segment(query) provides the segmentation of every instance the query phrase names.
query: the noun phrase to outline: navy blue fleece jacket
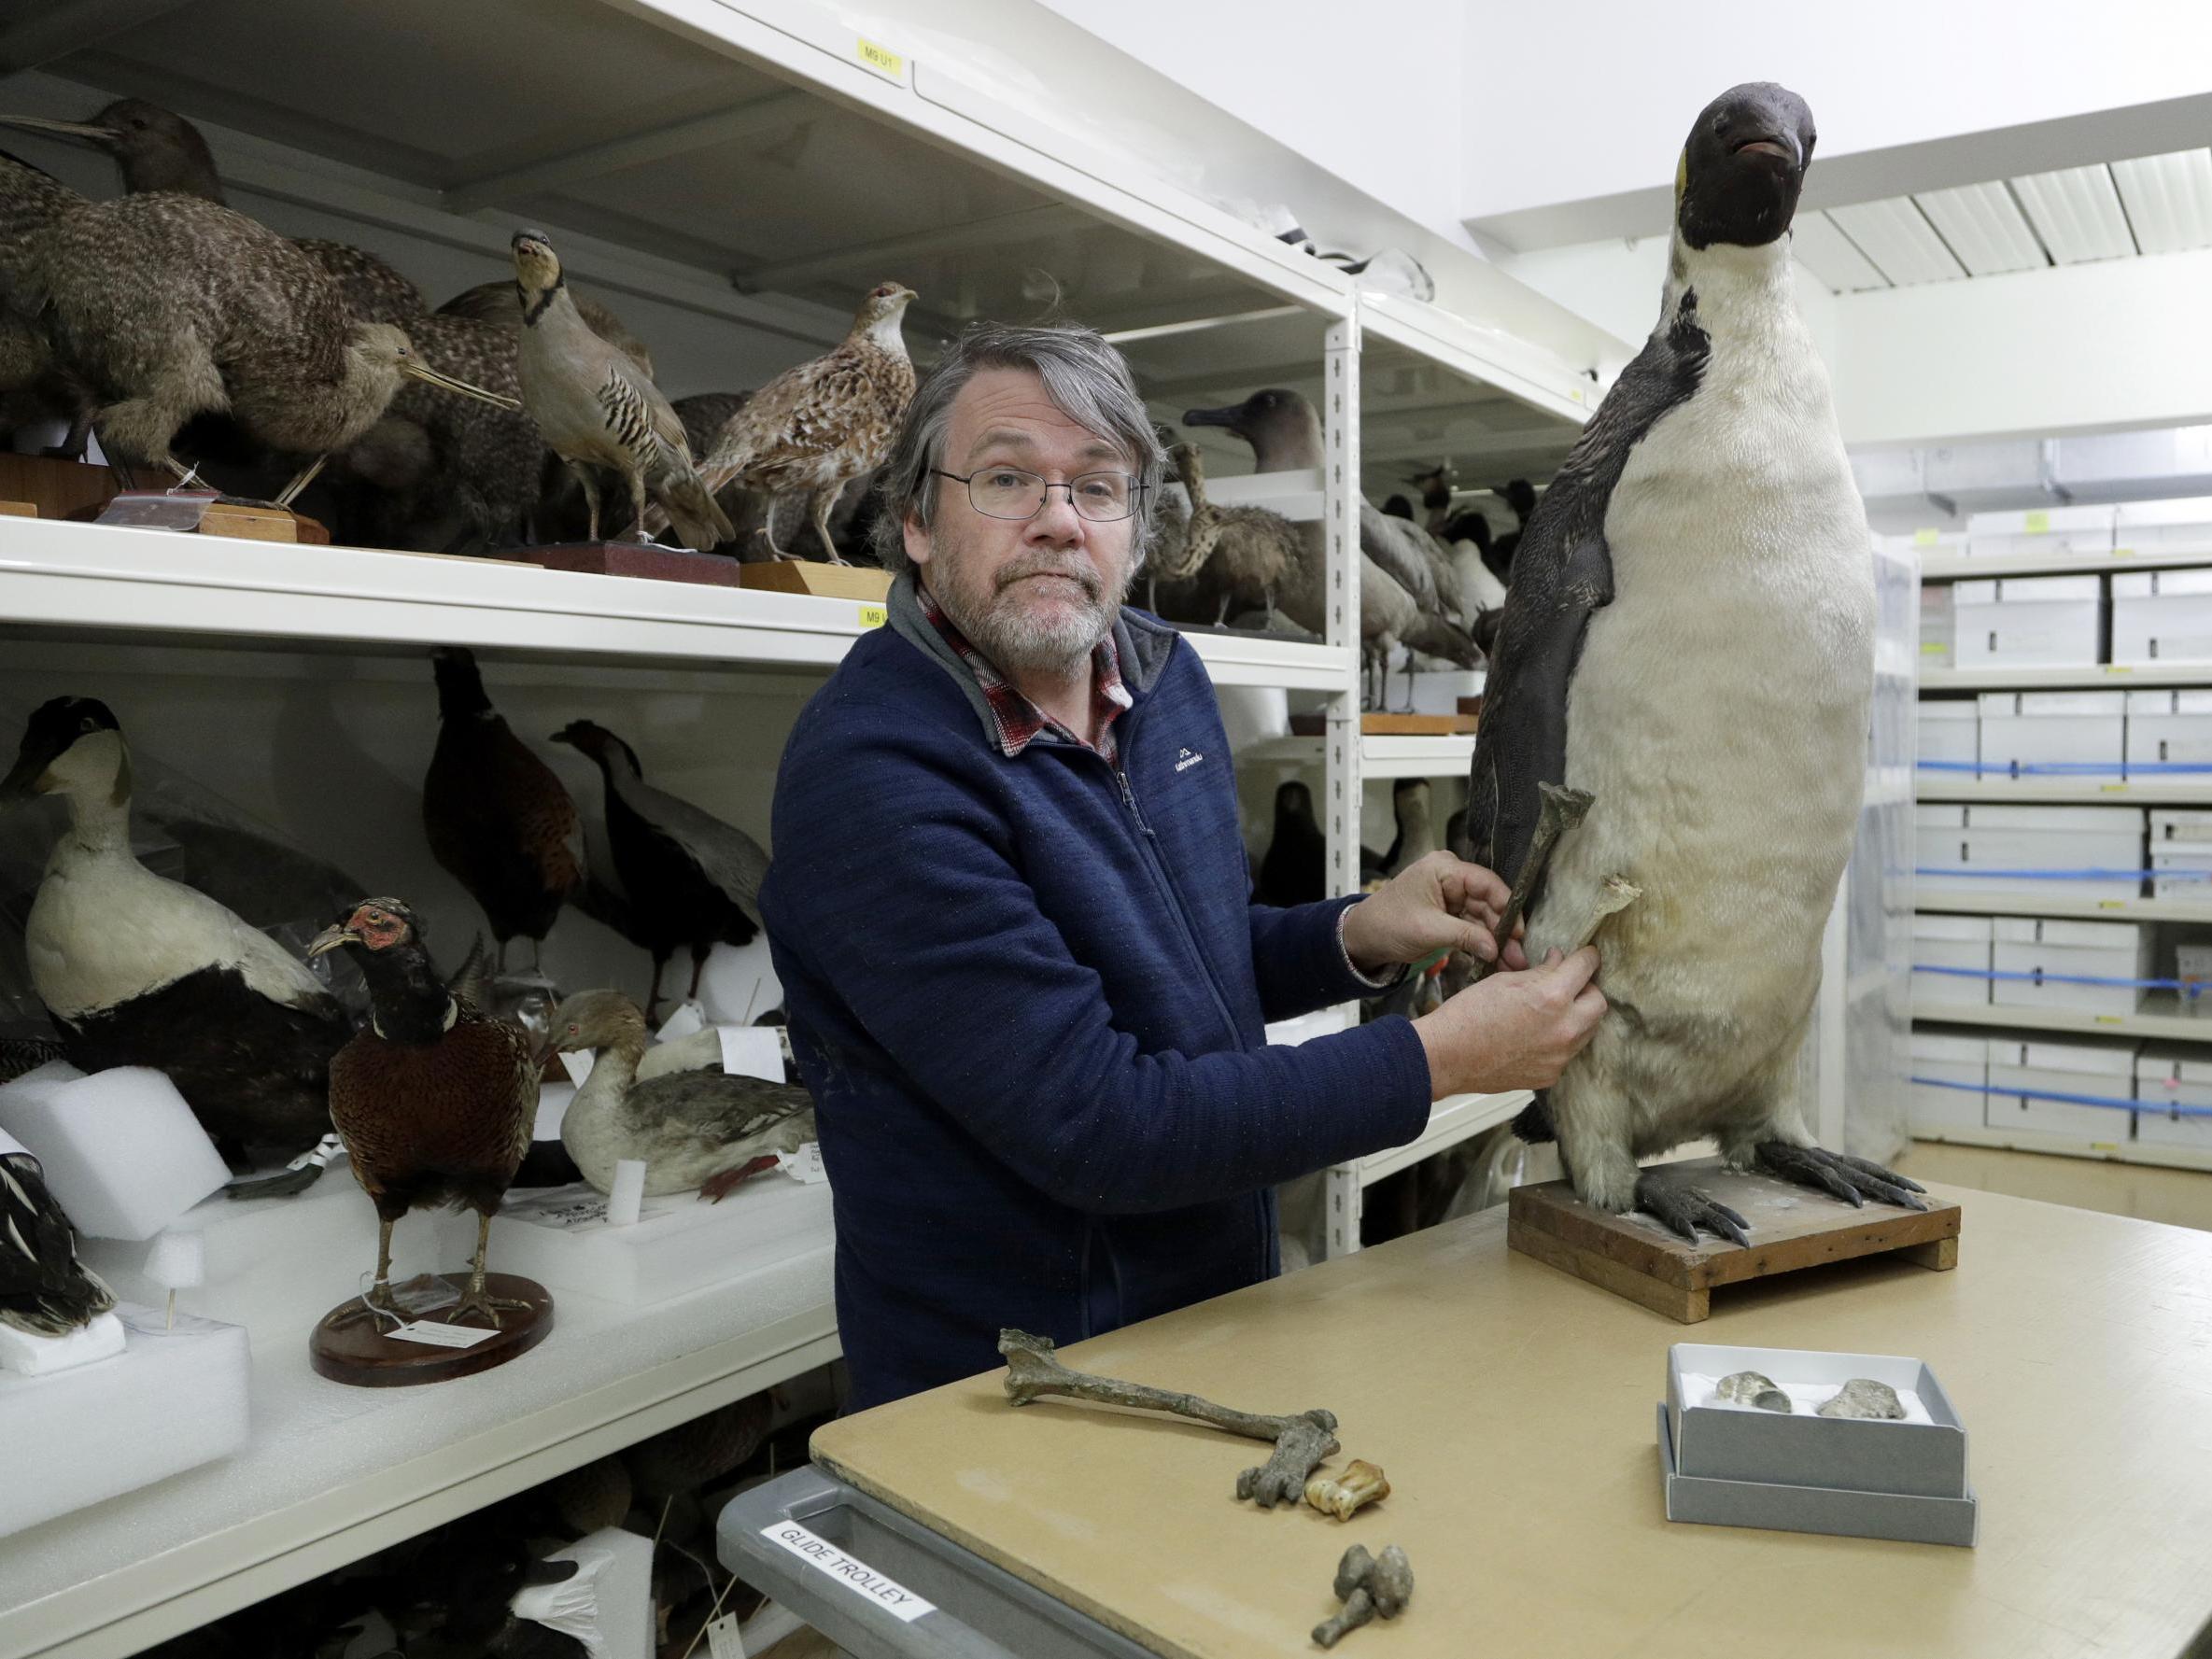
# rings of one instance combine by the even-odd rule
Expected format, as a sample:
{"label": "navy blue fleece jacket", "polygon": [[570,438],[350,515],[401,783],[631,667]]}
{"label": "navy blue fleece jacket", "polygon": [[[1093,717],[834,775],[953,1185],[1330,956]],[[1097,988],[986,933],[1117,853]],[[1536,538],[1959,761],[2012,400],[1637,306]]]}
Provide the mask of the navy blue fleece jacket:
{"label": "navy blue fleece jacket", "polygon": [[1172,628],[1125,611],[1115,637],[1132,705],[1117,721],[1120,766],[1048,732],[1010,759],[997,746],[974,677],[921,613],[908,575],[893,587],[890,625],[859,641],[792,729],[772,808],[774,859],[760,896],[801,1074],[813,1094],[837,1222],[837,1305],[855,1410],[992,1368],[1002,1325],[1071,1342],[1256,1282],[1276,1272],[1274,1183],[1413,1138],[1425,1126],[1430,1097],[1427,1059],[1410,1022],[1393,1017],[1293,1048],[1266,1046],[1261,1024],[1360,995],[1338,941],[1343,899],[1287,909],[1251,904],[1228,746],[1207,673]]}

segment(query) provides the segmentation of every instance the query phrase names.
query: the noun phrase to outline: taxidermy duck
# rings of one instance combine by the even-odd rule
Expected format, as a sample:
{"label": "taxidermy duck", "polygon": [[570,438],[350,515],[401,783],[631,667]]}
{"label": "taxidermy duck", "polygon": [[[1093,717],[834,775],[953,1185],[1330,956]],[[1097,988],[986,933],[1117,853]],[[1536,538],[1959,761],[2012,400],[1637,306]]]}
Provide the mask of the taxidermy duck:
{"label": "taxidermy duck", "polygon": [[114,1307],[115,1298],[107,1286],[77,1259],[76,1229],[45,1185],[39,1160],[0,1134],[0,1324],[37,1336],[63,1337]]}
{"label": "taxidermy duck", "polygon": [[1191,511],[1179,544],[1170,553],[1159,548],[1152,561],[1159,580],[1172,583],[1193,581],[1200,604],[1212,599],[1216,625],[1250,609],[1274,612],[1276,592],[1303,554],[1300,529],[1276,513],[1257,506],[1216,506],[1207,499],[1203,454],[1194,443],[1176,443],[1169,453],[1176,475],[1190,496]]}
{"label": "taxidermy duck", "polygon": [[800,1087],[716,1071],[680,1071],[640,1082],[637,1073],[647,1047],[646,1021],[636,1004],[616,991],[579,992],[562,1002],[552,1024],[555,1047],[561,1051],[597,1051],[594,1068],[563,1116],[562,1142],[586,1180],[603,1193],[612,1188],[616,1161],[640,1159],[647,1164],[644,1191],[648,1197],[699,1189],[703,1197],[717,1202],[753,1174],[773,1166],[777,1154],[789,1152],[816,1138],[812,1098]]}
{"label": "taxidermy duck", "polygon": [[488,699],[472,653],[460,647],[439,647],[431,654],[440,704],[440,734],[423,788],[423,822],[433,856],[467,889],[485,912],[497,944],[497,967],[504,972],[509,941],[519,935],[532,943],[532,967],[565,899],[583,879],[585,859],[582,826],[574,803],[554,772],[514,735]]}
{"label": "taxidermy duck", "polygon": [[167,1074],[205,1128],[234,1157],[247,1146],[294,1153],[316,1143],[329,1130],[328,1066],[353,1029],[337,1003],[304,963],[229,909],[194,889],[152,874],[129,845],[132,777],[128,745],[112,710],[96,699],[63,696],[44,704],[32,715],[0,799],[57,793],[68,800],[70,824],[55,844],[24,929],[34,985],[57,1027],[68,1061],[88,1072],[126,1065],[149,1066]]}
{"label": "taxidermy duck", "polygon": [[551,740],[574,747],[599,766],[602,780],[607,836],[615,874],[628,904],[625,935],[653,953],[654,974],[646,1018],[657,1009],[663,968],[679,945],[689,949],[693,968],[688,995],[696,999],[704,964],[715,942],[746,945],[761,928],[756,897],[769,863],[768,853],[748,835],[687,802],[645,784],[636,752],[618,736],[588,720],[578,720],[555,734]]}
{"label": "taxidermy duck", "polygon": [[485,1014],[438,977],[413,910],[394,898],[362,900],[309,945],[311,956],[354,947],[372,996],[372,1023],[338,1052],[330,1068],[330,1115],[347,1148],[352,1170],[378,1211],[380,1240],[374,1284],[365,1299],[376,1310],[399,1316],[388,1281],[392,1228],[410,1211],[444,1204],[475,1210],[480,1225],[470,1280],[452,1318],[478,1315],[497,1329],[500,1312],[525,1306],[486,1291],[485,1260],[489,1224],[530,1145],[539,1096],[540,1070],[528,1037],[518,1027]]}
{"label": "taxidermy duck", "polygon": [[[1868,1160],[1819,1148],[1799,1118],[1793,1080],[1821,980],[1821,939],[1859,822],[1873,672],[1874,581],[1865,513],[1833,411],[1827,374],[1796,305],[1788,233],[1816,136],[1811,111],[1785,88],[1761,82],[1728,91],[1697,117],[1678,167],[1672,254],[1657,328],[1613,388],[1529,519],[1518,544],[1472,770],[1467,828],[1474,859],[1510,878],[1540,877],[1526,941],[1531,962],[1595,935],[1613,1013],[1517,1127],[1525,1138],[1555,1139],[1578,1196],[1607,1211],[1644,1210],[1694,1243],[1699,1227],[1746,1244],[1742,1218],[1692,1187],[1639,1164],[1684,1142],[1711,1136],[1733,1168],[1764,1171],[1845,1201],[1921,1207],[1915,1184]],[[1537,843],[1543,785],[1564,785],[1595,798],[1544,865],[1523,869]],[[1642,892],[1625,910],[1608,897],[1623,881]],[[1698,687],[1687,700],[1664,694],[1680,682]]]}

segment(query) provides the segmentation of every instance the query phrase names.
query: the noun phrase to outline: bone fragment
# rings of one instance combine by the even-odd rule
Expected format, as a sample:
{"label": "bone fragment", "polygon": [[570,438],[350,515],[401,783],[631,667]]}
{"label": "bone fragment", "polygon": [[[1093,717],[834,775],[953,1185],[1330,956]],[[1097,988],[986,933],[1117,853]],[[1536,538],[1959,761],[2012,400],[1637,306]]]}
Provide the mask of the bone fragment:
{"label": "bone fragment", "polygon": [[1477,963],[1474,977],[1477,981],[1489,976],[1502,961],[1502,950],[1525,911],[1561,837],[1584,822],[1595,800],[1591,794],[1561,785],[1539,784],[1541,801],[1539,820],[1496,930],[1500,954],[1487,963]]}
{"label": "bone fragment", "polygon": [[1372,1557],[1362,1545],[1352,1545],[1344,1554],[1335,1576],[1334,1590],[1344,1605],[1340,1611],[1313,1630],[1311,1638],[1323,1649],[1332,1648],[1343,1636],[1378,1617],[1390,1620],[1402,1613],[1413,1592],[1413,1577],[1407,1557],[1400,1545],[1386,1545],[1379,1557]]}
{"label": "bone fragment", "polygon": [[1278,1442],[1267,1465],[1244,1470],[1237,1479],[1237,1497],[1252,1497],[1265,1509],[1280,1499],[1295,1501],[1310,1470],[1340,1449],[1333,1434],[1338,1421],[1329,1411],[1318,1409],[1292,1416],[1260,1415],[1220,1406],[1197,1396],[1072,1371],[1058,1361],[1052,1340],[1008,1329],[1002,1330],[998,1348],[1009,1364],[1004,1385],[1007,1399],[1017,1407],[1054,1396],[1175,1414],[1244,1437]]}
{"label": "bone fragment", "polygon": [[1346,1521],[1362,1506],[1388,1497],[1391,1487],[1382,1469],[1363,1460],[1354,1460],[1340,1476],[1317,1475],[1306,1483],[1303,1497],[1309,1506]]}

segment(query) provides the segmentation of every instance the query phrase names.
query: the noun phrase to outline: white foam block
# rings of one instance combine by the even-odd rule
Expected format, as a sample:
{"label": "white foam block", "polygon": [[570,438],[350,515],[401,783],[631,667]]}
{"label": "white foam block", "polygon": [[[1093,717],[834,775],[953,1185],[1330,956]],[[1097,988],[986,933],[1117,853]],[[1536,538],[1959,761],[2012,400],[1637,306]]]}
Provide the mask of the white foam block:
{"label": "white foam block", "polygon": [[62,1082],[22,1080],[0,1090],[0,1122],[40,1160],[49,1186],[81,1234],[132,1240],[147,1240],[230,1180],[230,1171],[168,1076],[152,1069],[129,1066]]}
{"label": "white foam block", "polygon": [[[561,1123],[569,1105],[573,1100],[579,1085],[573,1084],[542,1083],[539,1103],[533,1132],[534,1141],[559,1140]],[[583,1057],[588,1061],[592,1057],[587,1054]],[[571,1057],[562,1055],[564,1061]]]}
{"label": "white foam block", "polygon": [[0,1420],[7,1431],[7,1477],[0,1482],[0,1537],[236,1452],[247,1438],[249,1352],[245,1329],[180,1314],[174,1329],[165,1329],[161,1311],[126,1304],[118,1310],[127,1336],[122,1353],[93,1365],[42,1377],[0,1376]]}
{"label": "white foam block", "polygon": [[560,1583],[525,1588],[509,1604],[516,1616],[532,1620],[580,1641],[595,1659],[651,1659],[656,1621],[652,1588],[653,1541],[617,1527],[591,1533],[544,1559],[577,1562],[578,1572]]}
{"label": "white foam block", "polygon": [[585,1184],[511,1195],[492,1229],[487,1258],[500,1271],[523,1274],[559,1291],[571,1291],[630,1305],[656,1302],[820,1247],[832,1234],[829,1187],[778,1180],[766,1174],[747,1182],[719,1203],[707,1202],[693,1192],[644,1200],[640,1220],[625,1227],[609,1223],[606,1199]]}
{"label": "white foam block", "polygon": [[81,1328],[59,1337],[35,1334],[0,1324],[0,1371],[31,1377],[43,1376],[111,1357],[124,1350],[125,1331],[120,1320],[111,1313],[97,1315]]}

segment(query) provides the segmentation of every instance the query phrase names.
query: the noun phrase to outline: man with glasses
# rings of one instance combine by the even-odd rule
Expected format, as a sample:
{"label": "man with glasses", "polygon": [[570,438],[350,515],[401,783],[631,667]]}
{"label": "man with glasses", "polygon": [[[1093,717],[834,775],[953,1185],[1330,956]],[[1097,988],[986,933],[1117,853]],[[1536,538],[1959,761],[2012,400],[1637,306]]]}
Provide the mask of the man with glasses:
{"label": "man with glasses", "polygon": [[883,477],[879,547],[895,578],[886,627],[856,644],[792,730],[773,809],[774,862],[760,894],[802,1076],[813,1093],[836,1214],[838,1325],[858,1409],[993,1367],[1002,1325],[1072,1342],[1268,1277],[1276,1268],[1274,1184],[1414,1138],[1444,1094],[1549,1085],[1604,1013],[1590,950],[1530,969],[1509,939],[1500,971],[1418,1020],[1388,1018],[1292,1048],[1266,1046],[1261,1024],[1374,992],[1443,947],[1490,958],[1506,888],[1494,874],[1437,852],[1375,893],[1286,909],[1252,905],[1229,750],[1207,673],[1172,628],[1122,604],[1151,533],[1164,460],[1124,361],[1087,329],[979,326],[958,341],[918,390]]}

